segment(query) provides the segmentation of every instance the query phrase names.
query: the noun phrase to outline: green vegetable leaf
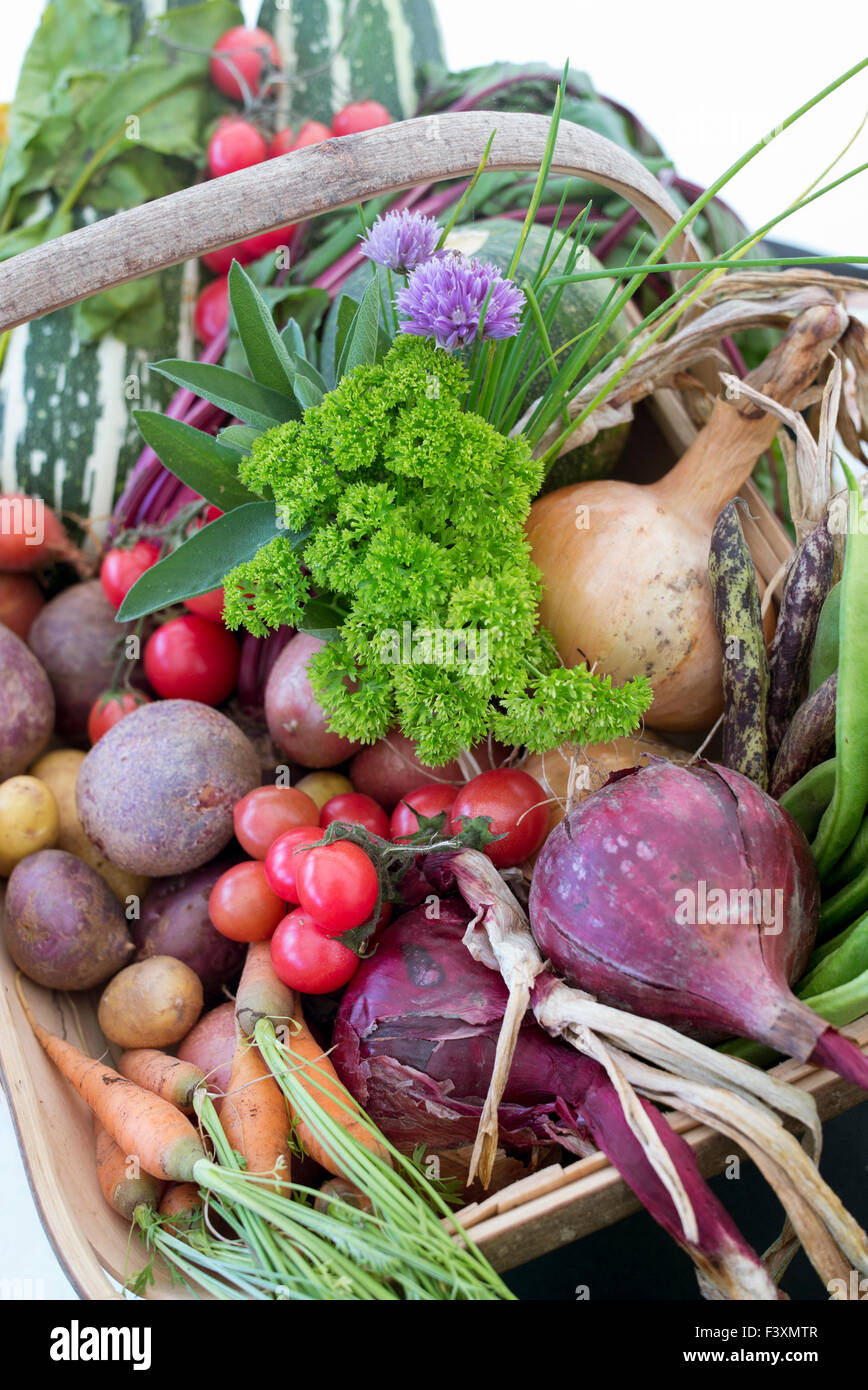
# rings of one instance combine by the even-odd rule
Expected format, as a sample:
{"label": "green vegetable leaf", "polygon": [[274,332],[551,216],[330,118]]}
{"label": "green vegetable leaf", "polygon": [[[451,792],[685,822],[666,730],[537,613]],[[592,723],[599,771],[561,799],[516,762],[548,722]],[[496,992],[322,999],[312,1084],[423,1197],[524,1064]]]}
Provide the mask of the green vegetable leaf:
{"label": "green vegetable leaf", "polygon": [[176,549],[140,576],[128,593],[116,616],[118,621],[135,619],[157,611],[172,604],[222,586],[224,577],[231,568],[253,558],[259,549],[280,534],[288,534],[280,525],[273,503],[258,501],[238,507],[198,530]]}
{"label": "green vegetable leaf", "polygon": [[340,627],[347,615],[345,609],[340,607],[336,599],[326,595],[318,595],[307,603],[303,616],[298,625],[298,630],[327,643],[336,641],[340,634]]}
{"label": "green vegetable leaf", "polygon": [[230,449],[240,457],[247,457],[254,442],[262,432],[252,426],[239,425],[228,425],[218,433],[218,441],[225,449]]}
{"label": "green vegetable leaf", "polygon": [[336,331],[334,345],[334,356],[333,367],[334,379],[336,379],[346,340],[358,310],[358,302],[344,293],[338,301],[336,321]]}
{"label": "green vegetable leaf", "polygon": [[308,377],[299,372],[294,377],[293,389],[297,400],[304,410],[321,404],[325,393]]}
{"label": "green vegetable leaf", "polygon": [[293,359],[276,327],[270,310],[253,282],[238,262],[234,260],[228,276],[230,300],[236,326],[250,370],[257,382],[276,392],[286,393],[287,387],[292,388],[296,372]]}
{"label": "green vegetable leaf", "polygon": [[176,384],[191,390],[248,424],[264,430],[299,416],[299,408],[291,397],[259,384],[240,374],[217,365],[176,359],[167,359],[152,365],[152,369],[165,376]]}
{"label": "green vegetable leaf", "polygon": [[238,480],[232,460],[233,452],[209,435],[187,424],[155,411],[140,410],[134,412],[134,418],[143,437],[164,464],[185,484],[225,512],[260,500]]}
{"label": "green vegetable leaf", "polygon": [[359,365],[373,365],[377,359],[379,343],[380,290],[379,280],[375,277],[369,283],[355,313],[342,348],[336,371],[337,382]]}

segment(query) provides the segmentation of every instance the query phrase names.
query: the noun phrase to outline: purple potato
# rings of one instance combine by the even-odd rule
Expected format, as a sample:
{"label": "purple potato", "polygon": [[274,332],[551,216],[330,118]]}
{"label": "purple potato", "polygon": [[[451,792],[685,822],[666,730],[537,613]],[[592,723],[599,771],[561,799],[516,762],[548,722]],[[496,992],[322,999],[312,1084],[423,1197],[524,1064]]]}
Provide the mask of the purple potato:
{"label": "purple potato", "polygon": [[136,959],[140,961],[154,955],[169,955],[188,965],[199,976],[206,994],[215,994],[241,972],[247,947],[242,943],[233,941],[219,933],[211,922],[208,909],[210,892],[217,880],[233,861],[225,857],[187,873],[157,880],[145,895],[139,920],[131,923],[130,930],[136,949]]}
{"label": "purple potato", "polygon": [[211,707],[189,700],[164,700],[140,707],[111,728],[87,754],[77,778],[76,795],[78,812],[86,833],[111,861],[127,871],[157,878],[184,873],[208,863],[227,846],[233,835],[233,806],[260,782],[260,764],[252,744],[226,716]]}
{"label": "purple potato", "polygon": [[36,759],[48,741],[54,724],[55,703],[48,675],[24,642],[8,628],[0,624],[0,781],[21,773]]}
{"label": "purple potato", "polygon": [[16,965],[32,980],[48,989],[83,990],[102,984],[127,964],[134,952],[123,910],[106,882],[91,867],[75,856],[60,850],[42,850],[26,857],[15,866],[9,879],[3,914],[3,928],[7,947]]}

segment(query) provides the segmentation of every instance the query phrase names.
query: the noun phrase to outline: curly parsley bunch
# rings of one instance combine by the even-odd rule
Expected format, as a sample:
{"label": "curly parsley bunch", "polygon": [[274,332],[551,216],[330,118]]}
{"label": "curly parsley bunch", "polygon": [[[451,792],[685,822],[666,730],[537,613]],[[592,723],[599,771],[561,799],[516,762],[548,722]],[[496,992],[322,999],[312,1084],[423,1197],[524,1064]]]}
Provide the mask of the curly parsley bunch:
{"label": "curly parsley bunch", "polygon": [[441,765],[491,732],[505,743],[523,743],[539,753],[566,739],[594,742],[630,732],[651,700],[650,686],[642,677],[619,689],[582,667],[563,669],[549,635],[537,627],[541,576],[531,562],[524,525],[543,473],[524,439],[505,437],[479,416],[462,409],[468,379],[463,365],[427,341],[403,335],[378,365],[357,367],[300,420],[283,424],[258,437],[240,471],[243,482],[261,494],[272,493],[285,527],[308,536],[301,544],[281,534],[226,577],[226,622],[259,635],[282,624],[304,627],[304,610],[312,589],[332,596],[342,616],[338,638],[314,656],[309,669],[312,686],[336,733],[355,740],[376,741],[397,723],[427,764]]}

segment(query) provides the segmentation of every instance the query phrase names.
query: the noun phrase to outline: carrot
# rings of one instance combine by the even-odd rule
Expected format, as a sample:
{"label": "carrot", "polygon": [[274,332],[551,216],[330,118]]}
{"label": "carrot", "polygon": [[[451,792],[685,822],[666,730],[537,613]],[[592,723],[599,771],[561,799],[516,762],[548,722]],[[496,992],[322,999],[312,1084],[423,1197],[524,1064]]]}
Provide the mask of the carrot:
{"label": "carrot", "polygon": [[[304,1019],[300,1005],[297,1001],[293,1017],[295,1031],[288,1027],[281,1036],[285,1047],[294,1060],[311,1064],[310,1073],[302,1066],[293,1073],[321,1108],[355,1138],[384,1161],[391,1164],[390,1155],[367,1126],[352,1113],[362,1114],[357,1103],[343,1086],[331,1061],[311,1033]],[[350,1179],[329,1152],[328,1147],[300,1116],[296,1116],[296,1134],[303,1148],[317,1163],[335,1176]]]}
{"label": "carrot", "polygon": [[197,1087],[205,1081],[205,1075],[198,1067],[156,1049],[140,1048],[123,1052],[118,1065],[118,1070],[122,1076],[168,1101],[186,1113],[193,1113],[193,1095]]}
{"label": "carrot", "polygon": [[282,983],[276,975],[271,961],[270,942],[266,940],[249,943],[245,964],[236,995],[236,1018],[243,1032],[252,1038],[256,1023],[261,1017],[270,1018],[276,1027],[292,1018],[296,1005],[296,994]]}
{"label": "carrot", "polygon": [[136,1157],[126,1155],[99,1121],[94,1116],[97,1176],[101,1190],[108,1204],[122,1217],[131,1222],[135,1209],[141,1205],[154,1209],[159,1205],[164,1186],[161,1180],[142,1170]]}
{"label": "carrot", "polygon": [[159,1213],[164,1216],[171,1216],[185,1219],[176,1227],[174,1222],[165,1222],[165,1229],[174,1234],[182,1234],[191,1219],[205,1206],[197,1183],[171,1183],[166,1189],[159,1204]]}
{"label": "carrot", "polygon": [[193,1179],[196,1162],[207,1159],[197,1132],[186,1118],[170,1103],[127,1080],[110,1068],[94,1060],[70,1044],[50,1033],[36,1021],[21,991],[20,977],[16,977],[16,989],[30,1027],[46,1053],[70,1083],[125,1154],[137,1156],[142,1168],[153,1176],[166,1180],[187,1181]]}
{"label": "carrot", "polygon": [[289,1142],[292,1125],[285,1097],[256,1049],[239,1030],[230,1073],[229,1086],[221,1108],[220,1120],[231,1147],[244,1158],[249,1172],[264,1175],[275,1174],[275,1188],[289,1183],[291,1160]]}

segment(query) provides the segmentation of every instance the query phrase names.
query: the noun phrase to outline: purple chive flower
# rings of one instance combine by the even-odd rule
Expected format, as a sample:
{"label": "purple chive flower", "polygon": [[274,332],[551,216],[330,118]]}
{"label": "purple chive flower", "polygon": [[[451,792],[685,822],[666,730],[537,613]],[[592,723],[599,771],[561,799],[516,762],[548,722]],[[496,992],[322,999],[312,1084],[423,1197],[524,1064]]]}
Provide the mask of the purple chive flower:
{"label": "purple chive flower", "polygon": [[406,273],[427,261],[434,253],[443,229],[434,219],[405,209],[398,212],[388,212],[385,217],[378,216],[366,237],[362,237],[362,254],[378,264],[394,271]]}
{"label": "purple chive flower", "polygon": [[525,302],[525,296],[511,280],[505,279],[493,264],[451,253],[443,257],[429,260],[416,269],[396,298],[397,308],[408,317],[401,325],[402,332],[434,338],[438,346],[450,350],[467,344],[477,339],[484,306],[483,339],[501,339],[516,335],[520,329],[518,319]]}

